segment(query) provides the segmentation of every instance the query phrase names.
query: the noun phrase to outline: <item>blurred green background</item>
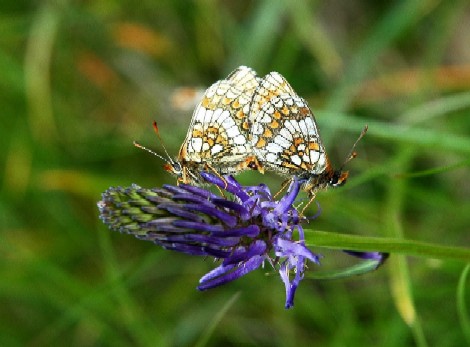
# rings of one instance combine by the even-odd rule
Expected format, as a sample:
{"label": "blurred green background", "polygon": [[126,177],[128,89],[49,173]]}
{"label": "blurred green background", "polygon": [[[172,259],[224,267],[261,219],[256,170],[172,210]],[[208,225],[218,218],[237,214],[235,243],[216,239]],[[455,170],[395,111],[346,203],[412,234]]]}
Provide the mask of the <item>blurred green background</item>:
{"label": "blurred green background", "polygon": [[[365,123],[370,131],[357,147],[359,157],[348,165],[352,176],[346,187],[321,193],[317,198],[324,212],[308,227],[358,235],[400,237],[449,245],[469,246],[470,206],[469,162],[470,148],[470,8],[468,1],[268,1],[111,1],[18,1],[4,1],[0,6],[0,144],[1,182],[0,217],[0,346],[38,346],[61,345],[84,346],[311,346],[463,346],[470,342],[469,332],[458,318],[457,290],[464,263],[392,256],[381,270],[360,277],[331,281],[304,281],[299,288],[294,309],[284,310],[284,288],[278,276],[266,277],[261,269],[229,285],[201,293],[195,289],[199,278],[216,265],[210,260],[169,252],[129,236],[109,231],[98,218],[97,201],[108,186],[158,186],[176,181],[162,169],[162,161],[132,146],[133,139],[162,153],[150,123],[156,119],[169,152],[176,155],[185,135],[199,92],[240,65],[252,66],[262,76],[273,70],[282,73],[313,109],[332,162],[340,166]],[[238,177],[244,184],[268,183],[275,192],[283,180],[273,175],[246,172]],[[346,259],[323,249],[325,267],[343,266]]]}

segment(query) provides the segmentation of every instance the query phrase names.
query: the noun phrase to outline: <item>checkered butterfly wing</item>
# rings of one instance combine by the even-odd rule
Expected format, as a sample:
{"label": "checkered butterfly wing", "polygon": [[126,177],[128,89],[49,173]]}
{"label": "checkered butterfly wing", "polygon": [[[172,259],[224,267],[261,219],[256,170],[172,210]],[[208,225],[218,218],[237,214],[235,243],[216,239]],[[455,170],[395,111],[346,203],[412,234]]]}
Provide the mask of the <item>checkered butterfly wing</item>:
{"label": "checkered butterfly wing", "polygon": [[276,72],[270,72],[261,82],[253,97],[252,111],[250,117],[252,123],[250,138],[254,153],[263,166],[286,176],[296,175],[301,178],[306,178],[323,173],[329,165],[327,156],[319,135],[315,119],[305,100],[299,97],[282,75]]}
{"label": "checkered butterfly wing", "polygon": [[184,164],[195,166],[208,164],[222,174],[231,173],[244,169],[240,167],[252,154],[251,146],[248,140],[248,130],[249,126],[247,117],[253,94],[259,84],[259,79],[254,70],[244,66],[240,66],[225,79],[217,82],[207,89],[201,101],[195,109],[187,135],[179,154],[179,161]]}

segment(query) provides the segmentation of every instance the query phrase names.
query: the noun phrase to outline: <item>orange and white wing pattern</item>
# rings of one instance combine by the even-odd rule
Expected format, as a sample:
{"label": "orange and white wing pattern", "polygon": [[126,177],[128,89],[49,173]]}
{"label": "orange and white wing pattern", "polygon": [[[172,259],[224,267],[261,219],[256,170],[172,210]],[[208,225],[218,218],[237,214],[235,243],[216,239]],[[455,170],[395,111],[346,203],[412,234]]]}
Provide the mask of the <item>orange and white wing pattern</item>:
{"label": "orange and white wing pattern", "polygon": [[[251,126],[256,120],[261,110],[264,105],[270,102],[270,100],[282,94],[297,96],[294,90],[283,76],[276,72],[272,72],[267,75],[260,81],[258,86],[254,93],[252,102],[250,108],[249,119]],[[288,109],[285,110],[285,114]]]}
{"label": "orange and white wing pattern", "polygon": [[[183,170],[196,171],[187,173],[194,178],[198,175],[199,171],[209,167],[221,174],[234,173],[250,168],[257,169],[257,162],[252,152],[251,144],[248,139],[249,129],[248,116],[253,95],[259,84],[260,79],[252,69],[241,65],[225,79],[217,82],[207,89],[201,101],[195,109],[187,135],[180,150],[178,160]],[[183,181],[187,181],[183,175]]]}
{"label": "orange and white wing pattern", "polygon": [[331,168],[327,154],[321,140],[315,119],[305,100],[298,96],[282,75],[276,72],[271,72],[261,82],[259,87],[255,92],[250,118],[253,117],[250,138],[254,153],[264,167],[285,176],[297,175],[301,179],[306,181],[303,188],[311,193],[328,185],[334,185],[334,176],[338,174]]}
{"label": "orange and white wing pattern", "polygon": [[[321,174],[326,168],[328,161],[323,145],[320,138],[314,117],[306,102],[295,93],[290,87],[283,90],[273,91],[274,96],[263,103],[254,120],[251,131],[251,139],[253,151],[266,166],[280,173],[287,175],[297,174],[301,177],[310,174]],[[264,79],[279,81],[279,85],[289,85],[279,73],[272,72]]]}

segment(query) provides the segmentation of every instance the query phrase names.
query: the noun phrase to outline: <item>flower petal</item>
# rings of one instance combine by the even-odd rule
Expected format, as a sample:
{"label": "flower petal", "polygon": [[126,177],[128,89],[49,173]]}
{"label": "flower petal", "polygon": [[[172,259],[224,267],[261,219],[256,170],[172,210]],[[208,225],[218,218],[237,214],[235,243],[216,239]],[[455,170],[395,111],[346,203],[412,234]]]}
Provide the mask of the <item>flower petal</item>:
{"label": "flower petal", "polygon": [[211,200],[213,204],[219,207],[227,208],[240,215],[240,217],[244,220],[248,220],[251,216],[250,211],[242,205],[236,202],[227,200],[226,199],[216,198],[218,199],[213,199]]}
{"label": "flower petal", "polygon": [[299,257],[295,266],[296,269],[293,280],[291,282],[289,279],[290,270],[294,265],[286,261],[282,264],[279,270],[280,275],[282,280],[285,284],[286,296],[285,308],[288,309],[294,306],[294,299],[297,288],[299,284],[303,277],[304,260],[303,257]]}
{"label": "flower petal", "polygon": [[218,258],[222,258],[226,257],[229,253],[228,251],[212,248],[207,246],[191,245],[183,243],[158,243],[159,245],[168,250],[171,250],[192,255],[209,256]]}
{"label": "flower petal", "polygon": [[388,257],[389,255],[388,253],[376,252],[363,252],[359,251],[343,250],[343,252],[361,259],[370,260],[374,260],[380,263],[380,264],[384,262]]}
{"label": "flower petal", "polygon": [[187,191],[192,194],[194,194],[207,199],[213,199],[218,197],[218,196],[207,190],[203,188],[186,184],[180,184],[179,186]]}
{"label": "flower petal", "polygon": [[237,217],[229,214],[219,209],[214,206],[209,206],[206,204],[185,204],[185,208],[189,210],[194,211],[200,212],[212,217],[221,221],[230,227],[235,227],[237,224]]}
{"label": "flower petal", "polygon": [[220,232],[224,230],[224,226],[217,224],[212,224],[202,223],[184,220],[178,220],[180,219],[172,221],[172,225],[179,228],[185,228],[191,230],[203,231],[210,232]]}
{"label": "flower petal", "polygon": [[264,260],[264,256],[254,256],[247,261],[243,263],[237,267],[232,265],[226,266],[222,265],[215,269],[210,272],[201,278],[200,284],[197,288],[202,291],[216,287],[232,281],[237,279],[254,270],[260,267]]}
{"label": "flower petal", "polygon": [[289,209],[290,209],[298,194],[300,189],[300,185],[298,180],[296,176],[293,176],[292,182],[291,183],[288,189],[288,192],[278,203],[275,210],[280,213],[284,213]]}
{"label": "flower petal", "polygon": [[248,225],[250,226],[239,228],[229,229],[221,231],[211,232],[212,237],[213,236],[223,237],[227,237],[236,236],[241,237],[243,236],[253,238],[259,235],[260,231],[260,229],[258,225]]}
{"label": "flower petal", "polygon": [[173,235],[166,235],[164,239],[160,239],[168,243],[175,242],[185,243],[193,245],[205,246],[218,247],[232,247],[237,245],[240,239],[236,238],[215,238],[207,235],[197,234],[175,234]]}
{"label": "flower petal", "polygon": [[265,242],[261,240],[257,240],[248,247],[240,247],[235,250],[232,255],[226,258],[223,263],[224,266],[231,264],[235,264],[246,261],[253,257],[263,255],[266,251],[267,247]]}
{"label": "flower petal", "polygon": [[206,172],[200,172],[201,176],[208,182],[213,184],[228,192],[233,194],[239,198],[243,201],[250,197],[244,190],[242,186],[230,175],[224,176],[224,179]]}
{"label": "flower petal", "polygon": [[163,203],[158,206],[159,209],[162,209],[167,211],[173,215],[189,220],[194,221],[200,222],[204,222],[204,218],[201,216],[192,212],[188,211],[183,207],[185,206],[181,204],[171,203]]}
{"label": "flower petal", "polygon": [[277,238],[275,247],[276,255],[282,257],[290,257],[294,256],[296,257],[301,256],[306,258],[315,263],[319,264],[319,256],[310,251],[306,246],[300,243],[294,242],[289,240],[285,240],[281,238]]}

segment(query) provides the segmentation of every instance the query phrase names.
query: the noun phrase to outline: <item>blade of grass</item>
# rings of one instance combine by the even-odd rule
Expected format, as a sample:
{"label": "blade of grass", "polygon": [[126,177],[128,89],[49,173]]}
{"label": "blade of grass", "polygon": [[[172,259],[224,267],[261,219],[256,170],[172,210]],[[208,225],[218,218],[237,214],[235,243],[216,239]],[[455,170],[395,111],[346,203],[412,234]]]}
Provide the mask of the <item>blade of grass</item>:
{"label": "blade of grass", "polygon": [[345,249],[359,251],[375,251],[394,254],[394,253],[409,256],[423,257],[444,260],[470,262],[470,249],[462,247],[445,246],[419,241],[409,240],[391,237],[369,237],[314,230],[308,229],[304,229],[306,242],[307,246],[328,248],[335,249]]}
{"label": "blade of grass", "polygon": [[34,18],[27,44],[24,67],[25,72],[26,91],[29,107],[29,120],[31,129],[38,143],[47,142],[57,137],[57,130],[53,114],[50,75],[51,60],[54,43],[58,32],[61,15],[59,9],[54,3],[43,2]]}
{"label": "blade of grass", "polygon": [[470,272],[470,264],[467,265],[462,272],[458,283],[457,292],[457,309],[459,317],[460,324],[464,333],[466,340],[470,346],[470,318],[469,313],[467,309],[467,305],[466,298],[468,299],[468,295],[465,295],[466,291],[466,282],[469,276]]}
{"label": "blade of grass", "polygon": [[194,346],[198,347],[202,347],[207,345],[210,338],[214,333],[218,325],[223,318],[227,313],[228,311],[238,299],[240,295],[240,292],[238,292],[233,295],[217,313],[214,317],[212,321],[208,324],[206,329],[203,332],[199,339]]}
{"label": "blade of grass", "polygon": [[455,94],[435,99],[429,102],[426,102],[410,110],[398,117],[399,122],[413,125],[419,123],[427,122],[433,119],[447,115],[452,112],[470,108],[470,92],[462,92],[464,93]]}
{"label": "blade of grass", "polygon": [[121,311],[121,317],[123,322],[135,341],[140,345],[147,345],[156,343],[156,337],[162,339],[159,333],[154,331],[150,325],[146,327],[142,320],[137,319],[141,315],[141,308],[137,303],[134,297],[131,293],[127,283],[122,280],[121,275],[121,270],[116,259],[114,250],[111,243],[111,234],[107,232],[99,233],[99,243],[102,250],[103,263],[108,281],[113,283],[112,292],[118,303],[119,311]]}
{"label": "blade of grass", "polygon": [[309,51],[312,56],[317,60],[319,65],[323,70],[327,74],[331,77],[338,74],[342,67],[342,63],[341,58],[331,40],[325,32],[321,25],[321,22],[312,14],[316,13],[315,8],[312,8],[311,2],[303,0],[302,1],[286,2],[289,14],[298,37]]}
{"label": "blade of grass", "polygon": [[259,54],[261,51],[267,53],[272,51],[278,40],[278,33],[282,27],[280,24],[281,20],[285,13],[285,9],[286,5],[284,1],[274,0],[257,1],[257,8],[254,12],[250,25],[247,31],[243,31],[238,43],[239,47],[230,66],[236,66],[238,63],[249,64],[256,68],[267,66],[270,58],[270,54]]}
{"label": "blade of grass", "polygon": [[[415,305],[407,260],[404,256],[395,256],[390,259],[390,265],[388,269],[391,290],[395,305],[403,320],[410,328],[417,346],[422,347],[426,347],[427,343]],[[385,234],[396,238],[400,240],[404,240],[404,234],[403,227],[404,219],[402,215],[404,208],[404,203],[407,187],[408,180],[393,180],[387,187],[385,206],[383,217]],[[397,169],[403,172],[407,172],[415,154],[415,148],[407,148],[402,143],[399,153],[395,158],[395,165]]]}
{"label": "blade of grass", "polygon": [[446,153],[450,151],[458,153],[470,153],[470,140],[467,136],[462,136],[445,132],[443,129],[429,129],[410,127],[406,125],[393,124],[361,118],[349,116],[345,114],[338,113],[318,112],[321,123],[329,128],[346,130],[357,133],[363,128],[364,124],[368,124],[369,128],[367,136],[376,136],[382,139],[402,143],[406,145],[413,144],[433,148],[433,150],[441,150]]}
{"label": "blade of grass", "polygon": [[348,69],[345,71],[343,79],[340,85],[332,94],[327,102],[326,109],[330,111],[341,111],[345,110],[357,91],[357,87],[359,86],[383,51],[397,38],[401,35],[413,24],[423,17],[424,14],[428,12],[431,7],[436,5],[435,1],[428,0],[428,1],[413,0],[398,3],[392,8],[387,13],[376,25],[371,31],[362,45],[350,63]]}
{"label": "blade of grass", "polygon": [[346,278],[348,277],[362,275],[369,272],[377,270],[380,265],[380,263],[375,260],[365,260],[357,264],[347,267],[347,268],[335,270],[313,271],[306,273],[305,278],[310,279],[330,280],[337,279]]}

